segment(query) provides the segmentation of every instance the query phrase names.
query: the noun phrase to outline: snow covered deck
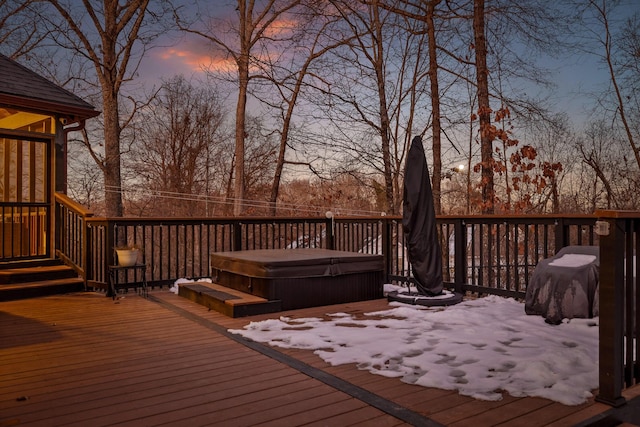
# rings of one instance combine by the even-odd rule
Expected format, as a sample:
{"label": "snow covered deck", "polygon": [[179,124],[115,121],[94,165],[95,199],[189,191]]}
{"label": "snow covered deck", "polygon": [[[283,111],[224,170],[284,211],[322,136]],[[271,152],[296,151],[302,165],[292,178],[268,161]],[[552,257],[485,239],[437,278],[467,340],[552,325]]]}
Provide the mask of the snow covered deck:
{"label": "snow covered deck", "polygon": [[[233,319],[164,290],[154,290],[148,299],[132,294],[114,301],[96,292],[0,303],[0,355],[4,368],[0,372],[0,425],[125,425],[279,425],[422,425],[427,426],[452,425],[569,426],[619,411],[589,399],[583,404],[569,406],[540,397],[513,397],[504,392],[502,400],[486,401],[460,395],[457,391],[411,385],[394,378],[372,374],[351,364],[330,366],[311,351],[272,347],[243,339],[240,335],[228,333],[228,329],[241,329],[249,322],[275,318],[273,314]],[[385,298],[368,301],[302,309],[279,314],[295,318],[324,318],[327,313],[343,313],[356,316],[390,308]],[[623,392],[629,400],[640,393],[637,386]]]}

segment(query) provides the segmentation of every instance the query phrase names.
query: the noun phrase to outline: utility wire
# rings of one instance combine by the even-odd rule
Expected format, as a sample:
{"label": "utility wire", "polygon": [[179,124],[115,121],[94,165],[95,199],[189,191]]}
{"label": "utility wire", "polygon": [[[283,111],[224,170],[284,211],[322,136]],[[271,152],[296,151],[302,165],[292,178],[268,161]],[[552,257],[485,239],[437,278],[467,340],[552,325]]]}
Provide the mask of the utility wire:
{"label": "utility wire", "polygon": [[[132,194],[140,194],[152,197],[172,200],[201,202],[212,203],[231,206],[239,199],[231,197],[189,193],[185,193],[161,190],[154,190],[150,191],[146,190],[127,188],[119,188],[115,186],[105,186],[105,192],[109,193]],[[300,212],[314,213],[332,211],[336,214],[341,214],[357,216],[375,216],[380,215],[380,211],[362,210],[322,206],[316,206],[312,207],[293,203],[280,202],[276,205],[280,209],[288,209]],[[249,199],[241,199],[246,207],[263,208],[269,208],[273,206],[272,202]]]}

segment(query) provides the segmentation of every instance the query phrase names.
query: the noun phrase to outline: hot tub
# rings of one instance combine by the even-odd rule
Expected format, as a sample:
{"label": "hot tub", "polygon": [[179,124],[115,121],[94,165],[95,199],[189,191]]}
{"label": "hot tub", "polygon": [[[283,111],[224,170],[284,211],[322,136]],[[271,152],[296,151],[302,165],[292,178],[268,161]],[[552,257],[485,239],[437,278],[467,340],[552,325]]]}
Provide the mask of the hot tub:
{"label": "hot tub", "polygon": [[382,255],[376,255],[324,249],[268,249],[266,250],[251,250],[215,253],[211,255],[211,275],[215,283],[273,301],[280,300],[284,310],[383,298],[384,264]]}

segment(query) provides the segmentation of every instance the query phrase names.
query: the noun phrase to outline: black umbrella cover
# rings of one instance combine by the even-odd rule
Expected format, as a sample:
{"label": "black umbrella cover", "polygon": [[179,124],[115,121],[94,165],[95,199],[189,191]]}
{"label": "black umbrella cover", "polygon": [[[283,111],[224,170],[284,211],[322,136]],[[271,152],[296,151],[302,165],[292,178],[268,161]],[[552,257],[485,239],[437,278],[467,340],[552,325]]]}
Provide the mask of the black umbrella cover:
{"label": "black umbrella cover", "polygon": [[442,293],[443,288],[441,247],[438,238],[432,189],[421,136],[415,136],[412,141],[405,167],[403,202],[403,229],[410,262],[417,289],[420,294],[431,296]]}

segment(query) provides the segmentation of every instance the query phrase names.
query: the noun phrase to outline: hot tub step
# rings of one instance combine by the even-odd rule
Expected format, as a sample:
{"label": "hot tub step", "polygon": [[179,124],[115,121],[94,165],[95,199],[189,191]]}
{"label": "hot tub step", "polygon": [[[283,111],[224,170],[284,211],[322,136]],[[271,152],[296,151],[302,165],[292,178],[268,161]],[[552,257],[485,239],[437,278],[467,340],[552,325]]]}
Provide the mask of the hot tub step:
{"label": "hot tub step", "polygon": [[179,287],[179,295],[211,309],[231,317],[242,317],[270,313],[274,313],[282,310],[280,300],[272,301],[220,285],[207,282],[193,282],[191,283],[182,283]]}

